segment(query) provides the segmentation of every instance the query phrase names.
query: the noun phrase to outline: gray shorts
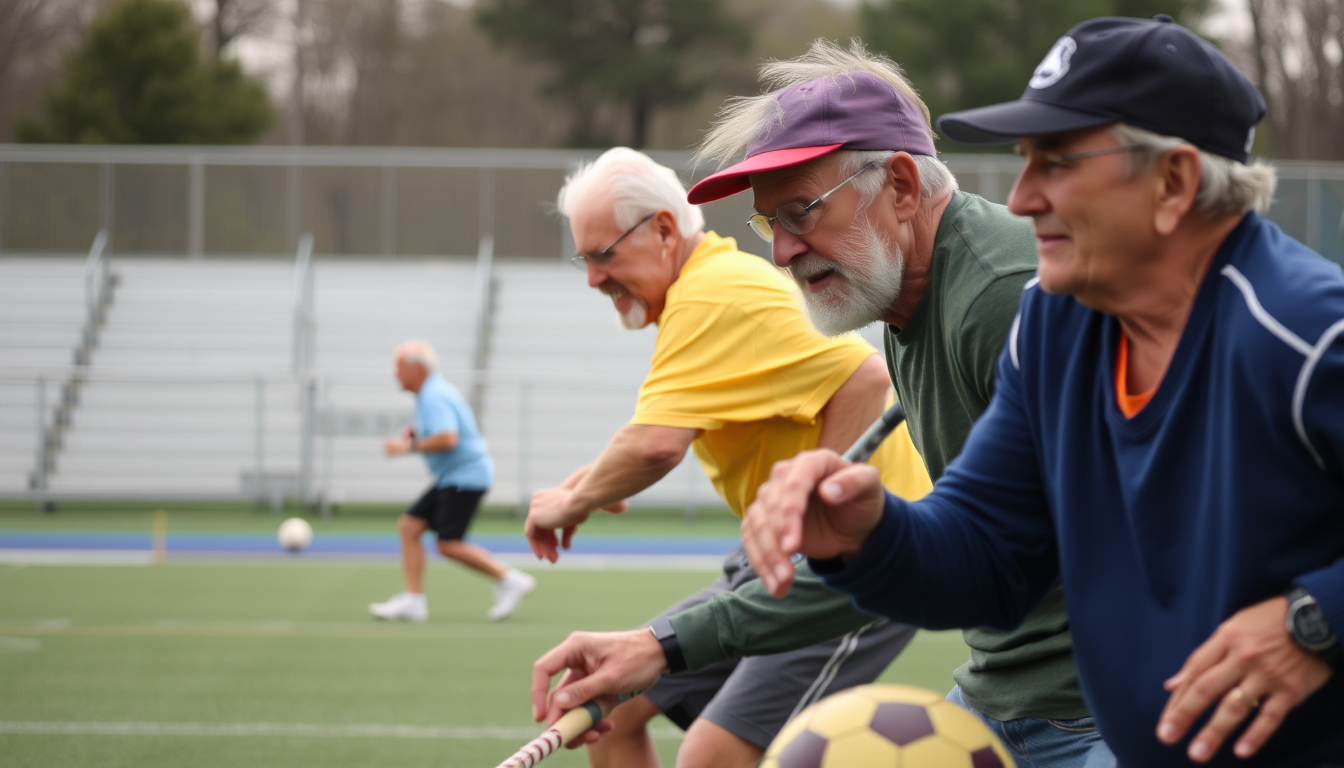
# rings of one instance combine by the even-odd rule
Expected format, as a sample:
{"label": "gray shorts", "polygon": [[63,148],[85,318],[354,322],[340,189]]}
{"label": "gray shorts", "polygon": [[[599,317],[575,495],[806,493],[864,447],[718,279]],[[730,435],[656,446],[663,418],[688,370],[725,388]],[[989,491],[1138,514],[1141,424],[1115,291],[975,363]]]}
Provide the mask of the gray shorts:
{"label": "gray shorts", "polygon": [[[915,628],[876,618],[872,623],[835,640],[796,651],[720,663],[699,670],[664,676],[644,694],[673,722],[684,730],[697,718],[703,718],[764,749],[790,719],[808,705],[830,693],[874,681],[915,635]],[[757,578],[740,546],[725,557],[723,574],[710,585],[659,615],[670,616]]]}

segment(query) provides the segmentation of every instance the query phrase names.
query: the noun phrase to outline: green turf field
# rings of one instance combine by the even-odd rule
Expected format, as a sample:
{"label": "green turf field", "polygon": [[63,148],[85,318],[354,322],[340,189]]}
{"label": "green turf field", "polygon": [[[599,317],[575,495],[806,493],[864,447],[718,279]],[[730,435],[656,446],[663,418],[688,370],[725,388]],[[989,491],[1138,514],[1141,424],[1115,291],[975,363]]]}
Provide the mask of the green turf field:
{"label": "green turf field", "polygon": [[[574,629],[628,629],[711,580],[712,572],[534,570],[540,587],[508,622],[486,622],[490,583],[439,560],[426,573],[432,620],[423,625],[386,625],[367,618],[365,606],[400,589],[396,563],[273,559],[259,562],[173,562],[152,566],[0,566],[0,767],[311,766],[493,766],[538,731],[529,718],[530,662]],[[941,690],[950,687],[950,671],[968,656],[958,633],[922,633],[884,678]],[[18,508],[0,511],[0,527],[98,528],[147,524],[150,513],[64,510],[49,516]],[[228,522],[272,528],[271,515],[240,516],[235,512],[170,510],[171,526],[213,531]],[[658,531],[723,533],[722,525],[682,522],[670,515],[636,524],[643,536]],[[672,726],[661,722],[654,733],[668,766],[680,738]],[[385,525],[392,517],[337,516],[331,525]],[[552,767],[587,765],[581,753],[566,752],[545,761]],[[491,524],[514,525],[505,514]]]}

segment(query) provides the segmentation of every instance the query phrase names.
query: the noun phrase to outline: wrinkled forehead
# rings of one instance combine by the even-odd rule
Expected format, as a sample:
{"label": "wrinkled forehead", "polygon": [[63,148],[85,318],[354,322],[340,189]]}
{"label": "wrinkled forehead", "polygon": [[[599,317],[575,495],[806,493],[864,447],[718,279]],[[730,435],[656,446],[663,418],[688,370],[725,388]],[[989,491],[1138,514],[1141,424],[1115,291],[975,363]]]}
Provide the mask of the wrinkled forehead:
{"label": "wrinkled forehead", "polygon": [[[570,225],[576,244],[582,248],[598,249],[604,247],[622,231],[615,222],[614,206],[606,192],[598,191],[582,200],[572,213],[570,220]],[[585,242],[590,239],[603,242]]]}

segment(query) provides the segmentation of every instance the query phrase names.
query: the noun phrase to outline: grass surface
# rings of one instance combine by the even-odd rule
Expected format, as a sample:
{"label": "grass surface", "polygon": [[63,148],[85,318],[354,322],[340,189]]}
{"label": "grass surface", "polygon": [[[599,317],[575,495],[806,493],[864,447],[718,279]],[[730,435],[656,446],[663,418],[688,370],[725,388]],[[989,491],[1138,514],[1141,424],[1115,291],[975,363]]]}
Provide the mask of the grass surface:
{"label": "grass surface", "polygon": [[[382,624],[368,619],[364,606],[398,591],[401,577],[394,563],[350,564],[311,560],[277,560],[249,564],[173,563],[140,567],[0,566],[0,767],[287,766],[325,768],[387,764],[403,767],[493,766],[539,730],[530,722],[528,695],[531,661],[575,629],[612,630],[632,627],[713,579],[711,572],[537,570],[538,589],[506,623],[486,622],[491,584],[442,560],[432,563],[426,576],[432,617],[425,625]],[[921,633],[882,678],[942,691],[951,686],[950,672],[969,656],[958,633]],[[26,506],[0,509],[0,528],[131,530],[148,528],[152,509],[68,508],[43,516]],[[704,516],[688,526],[677,514],[636,513],[625,519],[596,519],[605,533],[732,533],[736,524],[726,515]],[[169,507],[171,530],[272,530],[277,520],[267,513]],[[338,516],[332,530],[387,530],[397,510]],[[680,739],[672,725],[659,721],[656,742],[668,766]],[[583,753],[565,751],[542,764],[550,768],[587,765]],[[517,526],[508,515],[484,515],[481,523]],[[390,731],[399,725],[419,728],[398,736]]]}

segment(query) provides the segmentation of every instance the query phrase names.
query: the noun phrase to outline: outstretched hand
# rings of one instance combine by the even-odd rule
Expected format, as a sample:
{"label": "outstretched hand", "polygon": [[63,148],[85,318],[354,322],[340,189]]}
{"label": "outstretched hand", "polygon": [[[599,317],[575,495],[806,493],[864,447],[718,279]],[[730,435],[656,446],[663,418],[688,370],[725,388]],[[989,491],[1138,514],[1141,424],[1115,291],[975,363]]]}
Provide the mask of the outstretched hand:
{"label": "outstretched hand", "polygon": [[821,560],[858,553],[880,521],[885,501],[885,494],[877,469],[867,464],[847,462],[833,451],[823,449],[801,453],[794,458],[776,463],[772,469],[770,480],[760,487],[743,524],[743,547],[770,594],[780,598],[789,591],[795,573],[790,557],[797,552]]}
{"label": "outstretched hand", "polygon": [[[594,699],[613,705],[618,694],[641,691],[651,686],[666,669],[666,662],[660,644],[646,627],[636,630],[600,633],[574,632],[561,644],[550,650],[533,664],[532,694],[533,719],[552,723],[568,710]],[[612,727],[609,721],[604,722],[572,741],[571,746],[592,743]],[[561,672],[565,673],[554,690],[550,690],[550,679]]]}
{"label": "outstretched hand", "polygon": [[[525,526],[525,535],[534,554],[540,559],[557,562],[560,548],[570,549],[575,529],[586,520],[594,510],[574,507],[574,490],[564,486],[536,491],[532,497]],[[621,499],[598,508],[616,514],[624,513],[629,505]]]}
{"label": "outstretched hand", "polygon": [[1325,684],[1333,671],[1326,662],[1296,646],[1285,628],[1287,600],[1280,596],[1241,610],[1221,624],[1211,637],[1191,654],[1179,672],[1163,684],[1171,694],[1158,722],[1158,739],[1169,746],[1184,737],[1194,721],[1213,706],[1214,710],[1205,727],[1194,737],[1187,751],[1191,760],[1201,763],[1212,759],[1227,737],[1248,718],[1254,718],[1233,748],[1239,758],[1249,758],[1261,748],[1292,709]]}

